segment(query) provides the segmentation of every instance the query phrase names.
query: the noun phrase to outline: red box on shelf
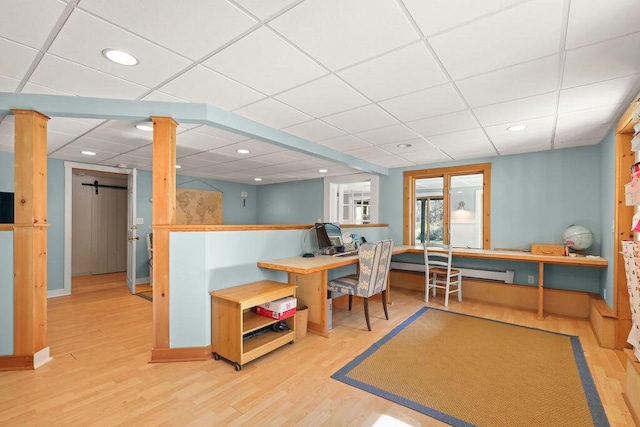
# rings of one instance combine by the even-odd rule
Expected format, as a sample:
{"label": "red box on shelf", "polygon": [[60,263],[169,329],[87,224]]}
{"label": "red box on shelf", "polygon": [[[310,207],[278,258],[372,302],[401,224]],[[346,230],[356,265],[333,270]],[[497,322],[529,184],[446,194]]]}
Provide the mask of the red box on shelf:
{"label": "red box on shelf", "polygon": [[272,311],[256,305],[256,313],[263,316],[271,318],[277,320],[282,320],[288,318],[292,316],[297,312],[295,307],[285,311],[281,312]]}

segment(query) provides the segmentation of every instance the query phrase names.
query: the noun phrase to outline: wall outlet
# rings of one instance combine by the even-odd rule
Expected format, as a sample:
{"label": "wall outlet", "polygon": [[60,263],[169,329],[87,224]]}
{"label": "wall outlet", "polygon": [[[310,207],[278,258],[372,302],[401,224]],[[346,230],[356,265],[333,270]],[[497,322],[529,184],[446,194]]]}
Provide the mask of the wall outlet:
{"label": "wall outlet", "polygon": [[136,218],[136,224],[139,225],[143,225],[144,223],[144,218]]}
{"label": "wall outlet", "polygon": [[534,284],[534,276],[532,275],[528,275],[528,284]]}

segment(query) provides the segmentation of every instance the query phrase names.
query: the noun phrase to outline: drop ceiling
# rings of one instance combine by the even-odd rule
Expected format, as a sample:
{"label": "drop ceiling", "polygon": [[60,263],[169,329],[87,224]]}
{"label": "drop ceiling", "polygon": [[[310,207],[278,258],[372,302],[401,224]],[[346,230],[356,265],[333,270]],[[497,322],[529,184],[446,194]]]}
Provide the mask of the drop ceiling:
{"label": "drop ceiling", "polygon": [[[187,3],[168,0],[12,0],[4,3],[0,21],[0,92],[32,93],[140,100],[207,103],[283,131],[386,168],[402,167],[598,144],[640,90],[640,6],[636,0],[484,0],[425,0],[191,0]],[[208,126],[182,124],[178,127],[177,148],[179,174],[251,184],[265,184],[358,173],[338,161],[332,162]],[[137,130],[132,122],[52,117],[49,123],[48,152],[52,158],[95,164],[151,170],[151,133]],[[108,61],[100,53],[108,47],[130,52],[140,61],[137,66],[121,66]],[[13,151],[13,116],[5,116],[0,124],[0,150]],[[522,124],[528,127],[520,132],[507,131],[508,127]],[[83,150],[97,153],[91,157],[80,154]],[[250,150],[248,154],[238,154],[240,147]]]}

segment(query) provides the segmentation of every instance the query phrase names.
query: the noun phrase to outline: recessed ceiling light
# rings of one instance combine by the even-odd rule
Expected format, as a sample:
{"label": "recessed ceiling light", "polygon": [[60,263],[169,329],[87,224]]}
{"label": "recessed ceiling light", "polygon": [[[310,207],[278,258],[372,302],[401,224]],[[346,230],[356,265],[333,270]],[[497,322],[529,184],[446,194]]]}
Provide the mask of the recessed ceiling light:
{"label": "recessed ceiling light", "polygon": [[119,168],[127,168],[127,165],[123,163],[119,164],[116,166]]}
{"label": "recessed ceiling light", "polygon": [[326,173],[329,171],[326,169],[319,169],[318,172],[322,173]]}
{"label": "recessed ceiling light", "polygon": [[256,177],[255,176],[254,181],[262,181],[262,178],[258,177]]}
{"label": "recessed ceiling light", "polygon": [[89,151],[81,151],[81,154],[89,156],[95,156],[96,154],[95,152]]}
{"label": "recessed ceiling light", "polygon": [[247,149],[239,149],[238,148],[237,153],[244,154],[248,154],[250,151]]}
{"label": "recessed ceiling light", "polygon": [[180,169],[181,167],[181,165],[177,164],[176,165],[176,169]]}
{"label": "recessed ceiling light", "polygon": [[139,63],[138,59],[132,55],[126,52],[114,49],[103,49],[102,53],[104,57],[113,62],[121,65],[134,66]]}
{"label": "recessed ceiling light", "polygon": [[402,143],[397,145],[398,148],[408,148],[412,146],[412,144],[404,143]]}
{"label": "recessed ceiling light", "polygon": [[520,131],[525,129],[528,127],[525,125],[513,125],[515,126],[508,127],[507,130],[513,132]]}
{"label": "recessed ceiling light", "polygon": [[136,124],[135,127],[139,130],[148,132],[153,131],[153,126],[150,124]]}

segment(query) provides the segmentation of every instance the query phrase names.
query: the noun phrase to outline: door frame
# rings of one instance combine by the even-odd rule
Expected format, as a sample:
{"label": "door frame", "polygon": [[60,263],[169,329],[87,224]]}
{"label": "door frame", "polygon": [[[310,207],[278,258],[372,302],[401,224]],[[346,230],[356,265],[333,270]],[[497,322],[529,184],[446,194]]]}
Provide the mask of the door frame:
{"label": "door frame", "polygon": [[[82,169],[91,171],[116,173],[126,175],[132,173],[132,169],[126,168],[120,168],[108,166],[66,161],[64,162],[65,172],[65,210],[64,231],[65,235],[64,240],[64,264],[63,281],[64,285],[63,289],[48,291],[47,298],[71,295],[72,269],[72,178],[73,169]],[[132,208],[128,206],[128,211]]]}

